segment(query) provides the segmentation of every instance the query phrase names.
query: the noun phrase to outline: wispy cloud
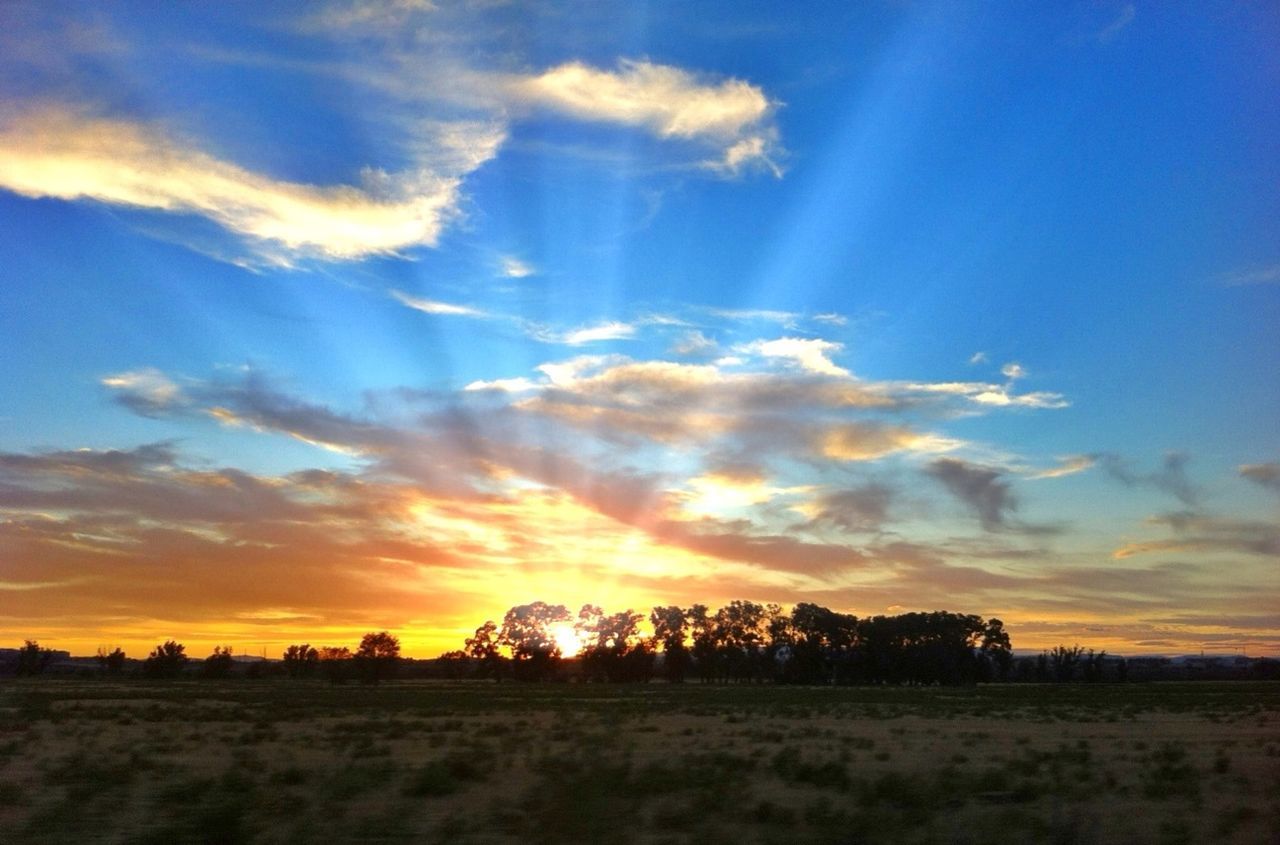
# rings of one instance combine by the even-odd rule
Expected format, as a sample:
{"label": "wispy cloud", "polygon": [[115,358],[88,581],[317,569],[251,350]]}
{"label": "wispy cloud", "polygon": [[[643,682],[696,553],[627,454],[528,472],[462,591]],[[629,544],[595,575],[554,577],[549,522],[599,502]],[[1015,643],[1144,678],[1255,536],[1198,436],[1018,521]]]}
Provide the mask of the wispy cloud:
{"label": "wispy cloud", "polygon": [[1280,525],[1265,522],[1230,519],[1194,512],[1178,512],[1151,517],[1147,523],[1171,528],[1175,536],[1171,538],[1126,543],[1112,552],[1113,558],[1121,559],[1143,554],[1170,552],[1197,552],[1203,554],[1245,554],[1272,557],[1280,556]]}
{"label": "wispy cloud", "polygon": [[784,328],[791,329],[795,327],[801,315],[797,313],[788,311],[764,309],[737,309],[711,308],[705,310],[712,316],[734,321],[749,322],[771,322],[779,324]]}
{"label": "wispy cloud", "polygon": [[543,343],[577,346],[592,343],[613,340],[624,340],[633,338],[637,332],[634,324],[618,321],[605,321],[599,323],[567,330],[558,330],[538,325],[530,325],[526,327],[526,332],[529,337]]}
{"label": "wispy cloud", "polygon": [[501,261],[501,273],[504,277],[511,278],[524,278],[535,274],[536,270],[532,265],[520,259],[513,256],[504,256]]}
{"label": "wispy cloud", "polygon": [[495,153],[503,137],[501,131],[462,132],[453,142],[467,147],[466,166],[440,167],[430,164],[393,174],[366,168],[363,186],[318,186],[278,180],[217,158],[157,128],[132,121],[93,117],[69,108],[47,107],[11,113],[0,126],[0,187],[25,196],[96,200],[103,203],[204,216],[240,237],[262,258],[286,265],[297,258],[354,259],[376,254],[392,254],[409,247],[435,245],[444,226],[458,214],[460,180],[472,169]]}
{"label": "wispy cloud", "polygon": [[1008,527],[1010,514],[1017,510],[1018,504],[1009,484],[1002,479],[1003,472],[995,468],[972,464],[952,458],[941,458],[930,464],[924,472],[941,483],[951,494],[974,512],[985,530],[996,531]]}
{"label": "wispy cloud", "polygon": [[826,458],[842,461],[862,461],[873,460],[899,452],[934,453],[951,451],[963,445],[961,441],[930,434],[921,433],[902,426],[893,426],[870,422],[852,422],[834,426],[822,432],[817,438],[817,451]]}
{"label": "wispy cloud", "polygon": [[1280,263],[1270,265],[1253,267],[1225,275],[1221,279],[1223,284],[1229,286],[1268,285],[1273,284],[1280,284]]}
{"label": "wispy cloud", "polygon": [[788,337],[772,340],[759,340],[735,346],[734,351],[743,354],[757,355],[769,359],[780,360],[814,374],[833,376],[850,376],[849,371],[835,364],[829,357],[831,353],[838,352],[843,348],[842,344],[815,338],[795,338]]}
{"label": "wispy cloud", "polygon": [[719,346],[717,342],[700,331],[696,330],[690,330],[678,337],[671,348],[671,352],[676,355],[682,356],[709,355],[715,352]]}
{"label": "wispy cloud", "polygon": [[1240,476],[1260,486],[1280,494],[1280,462],[1241,465],[1238,469]]}
{"label": "wispy cloud", "polygon": [[165,411],[184,399],[178,385],[162,372],[154,368],[144,368],[137,370],[124,372],[104,377],[100,382],[105,386],[118,391],[122,402],[136,413],[145,416],[152,416]]}
{"label": "wispy cloud", "polygon": [[1170,452],[1165,455],[1160,469],[1152,472],[1142,472],[1134,470],[1129,462],[1115,453],[1104,453],[1093,456],[1108,476],[1130,487],[1147,486],[1164,491],[1188,505],[1198,505],[1201,490],[1187,477],[1186,468],[1191,456],[1181,452]]}
{"label": "wispy cloud", "polygon": [[1098,42],[1105,44],[1110,42],[1136,19],[1136,7],[1131,2],[1121,7],[1117,15],[1108,25],[1098,32],[1097,37]]}
{"label": "wispy cloud", "polygon": [[409,308],[429,314],[438,315],[464,316],[478,318],[483,318],[491,316],[486,312],[472,307],[431,300],[412,296],[401,291],[393,289],[389,292],[392,297]]}
{"label": "wispy cloud", "polygon": [[1016,362],[1011,362],[1005,364],[1001,369],[1001,373],[1007,378],[1011,380],[1026,378],[1027,372],[1023,366]]}
{"label": "wispy cloud", "polygon": [[1097,461],[1096,455],[1077,455],[1061,458],[1058,466],[1031,473],[1027,477],[1031,479],[1040,479],[1057,478],[1080,473],[1094,466]]}

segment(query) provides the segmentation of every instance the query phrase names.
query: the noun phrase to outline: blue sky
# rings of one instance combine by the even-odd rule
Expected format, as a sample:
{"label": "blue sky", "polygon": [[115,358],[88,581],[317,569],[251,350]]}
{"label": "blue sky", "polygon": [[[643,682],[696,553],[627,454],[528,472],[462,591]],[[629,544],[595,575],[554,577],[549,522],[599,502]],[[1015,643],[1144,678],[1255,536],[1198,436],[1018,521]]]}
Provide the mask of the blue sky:
{"label": "blue sky", "polygon": [[391,625],[420,653],[434,653],[509,605],[536,599],[624,606],[746,599],[819,602],[861,614],[942,607],[1003,617],[1020,647],[1082,641],[1121,651],[1278,650],[1280,244],[1280,15],[1264,5],[988,4],[729,5],[400,3],[274,5],[270,8],[6,3],[0,28],[0,549],[0,634],[87,645],[175,636],[252,648]]}

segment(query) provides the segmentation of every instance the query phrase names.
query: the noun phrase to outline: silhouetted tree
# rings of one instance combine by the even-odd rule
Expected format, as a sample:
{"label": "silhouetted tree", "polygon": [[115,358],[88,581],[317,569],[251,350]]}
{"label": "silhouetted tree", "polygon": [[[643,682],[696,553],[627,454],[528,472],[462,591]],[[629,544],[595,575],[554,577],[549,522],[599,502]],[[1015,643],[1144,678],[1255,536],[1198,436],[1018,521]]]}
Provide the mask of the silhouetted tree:
{"label": "silhouetted tree", "polygon": [[862,620],[858,624],[859,647],[857,671],[862,680],[874,683],[913,684],[951,684],[972,683],[978,679],[978,644],[984,630],[982,617],[937,611],[930,613],[909,613],[891,617],[879,616]]}
{"label": "silhouetted tree", "polygon": [[319,652],[308,643],[289,645],[282,654],[282,660],[286,673],[291,677],[295,678],[312,677],[315,673],[319,663]]}
{"label": "silhouetted tree", "polygon": [[653,641],[656,647],[661,646],[663,657],[663,669],[668,682],[679,683],[684,681],[691,658],[689,651],[685,643],[688,627],[685,611],[677,606],[653,607],[649,619],[654,631]]}
{"label": "silhouetted tree", "polygon": [[1095,655],[1094,649],[1090,648],[1087,654],[1083,659],[1083,678],[1086,683],[1095,683],[1103,680],[1103,671],[1106,654],[1105,649]]}
{"label": "silhouetted tree", "polygon": [[15,674],[19,676],[34,676],[42,674],[51,661],[53,656],[51,650],[41,648],[36,640],[25,640],[23,646],[19,649]]}
{"label": "silhouetted tree", "polygon": [[183,645],[173,640],[169,640],[161,644],[157,645],[146,659],[143,666],[144,673],[149,676],[159,678],[169,678],[178,676],[185,667],[188,661]]}
{"label": "silhouetted tree", "polygon": [[1047,657],[1053,680],[1059,683],[1067,683],[1073,679],[1076,666],[1080,663],[1084,650],[1078,645],[1069,648],[1059,644],[1049,653]]}
{"label": "silhouetted tree", "polygon": [[206,678],[219,679],[229,676],[234,665],[232,650],[229,646],[215,646],[213,653],[204,659],[201,669],[201,675]]}
{"label": "silhouetted tree", "polygon": [[749,601],[735,600],[718,610],[714,619],[714,632],[716,647],[725,674],[736,681],[759,679],[763,673],[763,648],[766,642],[765,623],[765,607]]}
{"label": "silhouetted tree", "polygon": [[839,613],[812,603],[799,603],[792,610],[790,622],[790,654],[784,670],[784,679],[792,683],[809,684],[823,684],[835,682],[848,682],[851,678],[852,649],[857,641],[858,620],[855,616]]}
{"label": "silhouetted tree", "polygon": [[506,658],[501,654],[498,627],[492,620],[487,620],[484,624],[477,628],[472,636],[465,641],[464,655],[475,663],[477,674],[481,677],[488,677],[500,682],[506,666]]}
{"label": "silhouetted tree", "polygon": [[473,662],[463,650],[455,650],[442,653],[434,662],[434,672],[435,676],[451,680],[457,680],[469,677],[473,672]]}
{"label": "silhouetted tree", "polygon": [[648,680],[652,670],[653,654],[652,645],[639,637],[639,626],[644,616],[629,610],[606,616],[597,606],[585,605],[580,613],[576,630],[585,644],[580,654],[584,675],[589,679],[600,679],[612,682],[639,682]]}
{"label": "silhouetted tree", "polygon": [[1013,659],[1010,637],[1004,629],[1002,621],[996,617],[986,621],[981,644],[981,651],[987,663],[991,668],[991,676],[983,680],[997,679],[1003,681],[1008,679]]}
{"label": "silhouetted tree", "polygon": [[700,604],[693,604],[686,613],[692,642],[692,653],[700,678],[704,683],[720,677],[720,662],[718,658],[716,630],[714,618],[710,616],[707,606]]}
{"label": "silhouetted tree", "polygon": [[570,621],[571,617],[566,607],[562,605],[551,605],[539,601],[529,604],[516,606],[509,609],[504,618],[498,641],[511,650],[514,676],[521,680],[545,680],[551,678],[557,670],[561,656],[561,650],[552,633],[552,626]]}
{"label": "silhouetted tree", "polygon": [[395,676],[400,653],[400,644],[397,638],[385,631],[368,633],[363,637],[354,657],[356,667],[362,681],[366,683],[377,683]]}
{"label": "silhouetted tree", "polygon": [[108,674],[116,675],[122,672],[126,662],[126,653],[117,646],[109,652],[105,647],[98,647],[96,655],[96,659],[101,669]]}
{"label": "silhouetted tree", "polygon": [[337,647],[331,646],[326,646],[318,649],[318,663],[324,675],[330,683],[336,684],[345,682],[349,676],[349,668],[352,662],[352,655],[350,649],[344,646]]}

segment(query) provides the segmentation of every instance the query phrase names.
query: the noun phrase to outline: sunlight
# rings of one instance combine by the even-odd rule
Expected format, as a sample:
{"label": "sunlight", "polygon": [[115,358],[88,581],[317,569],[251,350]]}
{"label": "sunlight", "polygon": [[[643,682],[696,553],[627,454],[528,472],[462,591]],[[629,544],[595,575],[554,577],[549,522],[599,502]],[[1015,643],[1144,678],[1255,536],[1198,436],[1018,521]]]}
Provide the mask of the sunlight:
{"label": "sunlight", "polygon": [[550,631],[552,638],[561,651],[563,657],[575,657],[581,649],[583,644],[579,634],[570,623],[562,623],[551,626]]}

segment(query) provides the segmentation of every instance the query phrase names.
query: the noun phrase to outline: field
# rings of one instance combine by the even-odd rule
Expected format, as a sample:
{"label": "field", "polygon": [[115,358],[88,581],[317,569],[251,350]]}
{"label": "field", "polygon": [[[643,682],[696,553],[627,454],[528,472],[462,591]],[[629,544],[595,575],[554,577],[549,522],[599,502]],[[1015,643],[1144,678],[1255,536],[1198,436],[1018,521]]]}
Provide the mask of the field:
{"label": "field", "polygon": [[932,688],[804,688],[651,684],[634,687],[405,682],[376,686],[245,680],[169,682],[41,679],[0,683],[0,840],[7,842],[267,842],[352,841],[486,843],[713,843],[1280,842],[1280,683],[1220,683]]}

